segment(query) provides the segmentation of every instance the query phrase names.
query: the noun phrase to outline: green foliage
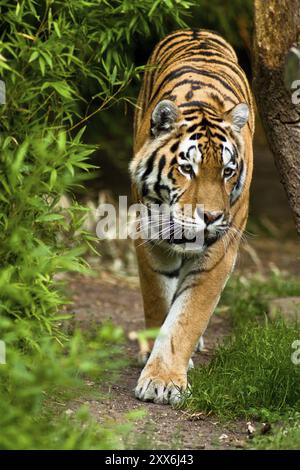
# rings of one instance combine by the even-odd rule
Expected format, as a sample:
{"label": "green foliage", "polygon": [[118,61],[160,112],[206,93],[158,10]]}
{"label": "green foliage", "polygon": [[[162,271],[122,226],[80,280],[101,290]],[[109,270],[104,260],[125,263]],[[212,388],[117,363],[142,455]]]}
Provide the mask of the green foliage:
{"label": "green foliage", "polygon": [[[138,76],[142,69],[134,64],[131,44],[134,38],[137,42],[154,33],[162,35],[165,29],[166,19],[183,27],[182,16],[194,2],[187,0],[173,0],[152,2],[151,0],[111,1],[101,0],[68,2],[57,0],[50,0],[43,2],[24,0],[17,3],[10,0],[0,0],[0,12],[5,21],[0,43],[1,52],[0,61],[0,72],[6,81],[7,89],[7,105],[1,117],[2,127],[12,130],[11,123],[22,120],[22,128],[27,131],[38,123],[57,127],[74,125],[80,116],[85,120],[90,112],[100,111],[106,106],[115,102],[124,91],[132,78]],[[20,137],[19,126],[15,130]]]}
{"label": "green foliage", "polygon": [[126,438],[130,429],[130,423],[125,422],[117,428],[110,425],[99,426],[90,416],[87,408],[80,408],[70,416],[66,413],[68,401],[80,391],[87,393],[83,378],[86,376],[104,380],[107,373],[115,373],[124,363],[120,356],[120,349],[118,345],[122,339],[122,332],[107,326],[98,331],[94,338],[88,340],[78,331],[63,347],[49,336],[40,335],[38,353],[16,346],[22,337],[28,342],[37,342],[38,333],[33,322],[25,321],[16,322],[12,320],[0,318],[0,327],[5,336],[7,353],[7,364],[0,366],[1,379],[0,384],[0,449],[51,449],[122,448],[122,439]]}
{"label": "green foliage", "polygon": [[89,165],[84,161],[91,151],[89,147],[79,143],[79,135],[72,141],[68,142],[62,132],[56,136],[50,131],[42,137],[36,136],[26,137],[19,146],[11,137],[0,136],[0,189],[0,253],[1,259],[0,282],[1,295],[0,302],[2,314],[11,315],[16,319],[31,318],[39,322],[41,328],[51,332],[56,310],[64,301],[55,286],[53,275],[61,271],[83,271],[87,269],[78,256],[83,252],[81,232],[83,210],[78,204],[67,210],[58,206],[60,196],[72,186],[76,180],[73,174],[78,167],[88,169]]}
{"label": "green foliage", "polygon": [[71,339],[62,332],[60,322],[66,318],[62,307],[66,300],[56,274],[88,270],[81,257],[91,237],[81,229],[85,211],[75,200],[68,209],[62,207],[61,198],[67,192],[70,198],[92,166],[87,162],[94,148],[83,143],[83,124],[89,122],[89,118],[121,98],[127,101],[126,88],[133,77],[137,77],[142,69],[134,64],[130,46],[133,40],[138,41],[153,33],[162,34],[168,19],[182,25],[182,16],[193,2],[187,0],[149,1],[124,1],[88,0],[68,1],[0,0],[0,78],[6,82],[7,103],[0,106],[0,313],[0,339],[5,341],[7,350],[7,365],[0,365],[0,447],[5,449],[20,448],[103,448],[118,447],[117,443],[124,430],[101,428],[85,414],[71,420],[52,413],[54,397],[63,390],[83,385],[82,376],[97,371],[99,379],[104,379],[104,371],[120,366],[110,342],[118,339],[118,330],[102,330],[98,339],[89,342],[78,333]]}
{"label": "green foliage", "polygon": [[267,306],[267,300],[275,296],[282,296],[295,295],[299,290],[299,279],[287,279],[277,274],[273,274],[269,280],[255,278],[246,280],[234,279],[225,290],[222,302],[229,308],[232,315],[234,328],[233,335],[221,346],[217,348],[215,356],[209,365],[197,369],[191,374],[192,388],[192,395],[186,398],[186,406],[194,410],[211,411],[222,417],[237,417],[242,416],[248,418],[275,419],[296,411],[300,404],[300,367],[294,364],[290,358],[293,352],[292,343],[299,338],[299,324],[295,323],[284,324],[283,319],[271,322],[266,318]]}
{"label": "green foliage", "polygon": [[291,277],[283,276],[278,272],[274,270],[267,279],[262,278],[259,276],[253,276],[249,278],[240,276],[233,277],[229,282],[222,296],[220,307],[229,307],[230,311],[230,317],[234,326],[238,327],[242,327],[248,322],[252,322],[266,315],[268,308],[268,301],[273,298],[282,296],[286,297],[299,295],[299,279]]}
{"label": "green foliage", "polygon": [[299,420],[300,418],[299,413],[297,413],[289,420],[288,420],[285,426],[274,430],[276,431],[269,436],[267,436],[263,439],[260,438],[254,439],[253,444],[257,450],[299,450],[300,434],[300,429]]}

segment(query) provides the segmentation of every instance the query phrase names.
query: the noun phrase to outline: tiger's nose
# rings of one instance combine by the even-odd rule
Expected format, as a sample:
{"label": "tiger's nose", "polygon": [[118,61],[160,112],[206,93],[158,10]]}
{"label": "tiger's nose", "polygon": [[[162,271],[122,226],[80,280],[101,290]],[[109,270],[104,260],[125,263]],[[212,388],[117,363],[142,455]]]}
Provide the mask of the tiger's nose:
{"label": "tiger's nose", "polygon": [[211,224],[222,218],[223,212],[221,211],[207,211],[205,212],[204,213],[204,221],[206,224],[207,225]]}

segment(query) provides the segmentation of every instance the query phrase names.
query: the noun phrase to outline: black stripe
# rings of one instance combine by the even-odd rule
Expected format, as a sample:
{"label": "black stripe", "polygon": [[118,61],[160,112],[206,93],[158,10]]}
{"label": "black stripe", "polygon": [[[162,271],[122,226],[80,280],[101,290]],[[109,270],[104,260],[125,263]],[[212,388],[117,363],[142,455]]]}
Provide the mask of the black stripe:
{"label": "black stripe", "polygon": [[[194,45],[189,47],[185,49],[185,54],[179,57],[180,60],[187,59],[195,60],[191,57],[196,56],[200,58],[203,56],[204,57],[216,57],[225,58],[227,57],[223,54],[215,50],[212,50],[202,49],[201,43],[197,45]],[[231,58],[227,60],[231,61]]]}
{"label": "black stripe", "polygon": [[173,304],[179,297],[181,295],[186,291],[193,288],[198,286],[198,283],[193,283],[189,285],[181,288],[180,290],[176,291],[172,298],[171,305],[173,305]]}
{"label": "black stripe", "polygon": [[[186,110],[185,110],[181,113],[184,115],[188,115],[193,113],[197,113],[197,116],[196,114],[195,118],[199,118],[199,113],[201,112],[201,108],[194,108]],[[186,103],[183,105],[187,106],[190,104],[188,103]],[[182,106],[181,104],[180,106]]]}
{"label": "black stripe", "polygon": [[177,141],[170,147],[170,151],[173,153],[175,153],[177,150],[179,146],[179,141]]}
{"label": "black stripe", "polygon": [[[218,127],[218,131],[222,131],[222,130],[218,124],[219,122],[223,122],[224,119],[210,112],[205,109],[203,115],[204,113],[204,115],[201,121],[187,129],[188,131],[192,132],[198,128],[196,127],[202,128],[200,127],[207,126]],[[194,117],[194,119],[198,118],[199,120],[199,113],[203,111],[202,110],[199,105],[199,110],[198,108],[194,108],[190,110],[183,111],[182,115],[183,114],[189,114],[193,113],[198,112],[198,115]],[[182,106],[181,107],[190,105],[188,104],[190,103],[185,103],[181,105],[178,106]],[[194,102],[190,104],[195,105],[201,102]]]}
{"label": "black stripe", "polygon": [[200,123],[197,123],[193,125],[188,128],[187,127],[187,132],[191,132],[191,133],[193,132],[198,128],[199,124]]}
{"label": "black stripe", "polygon": [[173,177],[173,173],[174,167],[172,167],[171,169],[170,167],[169,173],[168,171],[167,177],[171,180],[173,184],[177,184],[175,183],[177,182],[174,176]]}
{"label": "black stripe", "polygon": [[193,92],[194,91],[190,90],[186,93],[185,98],[187,101],[188,101],[192,99],[193,97]]}
{"label": "black stripe", "polygon": [[202,39],[202,37],[198,38],[204,40],[206,44],[212,42],[217,44],[228,51],[230,54],[232,58],[234,53],[234,52],[227,42],[221,37],[223,36],[218,35],[220,39],[223,39],[223,41],[221,41],[216,37],[214,35],[216,34],[212,32],[213,36],[205,36],[206,37]]}
{"label": "black stripe", "polygon": [[[163,60],[159,65],[159,70],[158,68],[160,74],[164,72],[166,68],[170,66],[170,58],[172,61],[172,63],[181,62],[186,62],[190,63],[191,61],[198,62],[202,60],[204,62],[206,57],[214,57],[214,58],[218,57],[222,59],[226,60],[226,56],[218,52],[214,51],[201,50],[199,45],[195,46],[195,45],[188,48],[184,47],[180,48],[182,54],[178,54],[174,51],[168,55],[167,60]],[[229,62],[234,63],[231,59],[228,59]]]}
{"label": "black stripe", "polygon": [[221,123],[224,119],[220,117],[220,113],[217,111],[215,109],[205,102],[201,101],[192,101],[194,102],[189,102],[180,104],[179,107],[181,108],[186,107],[184,108],[188,108],[191,106],[199,106],[196,108],[188,109],[182,112],[183,115],[189,115],[193,113],[198,113],[194,116],[184,118],[188,121],[193,120],[197,118],[199,119],[199,114],[203,114],[207,115],[212,122],[216,121]]}
{"label": "black stripe", "polygon": [[146,164],[146,168],[141,178],[143,180],[145,180],[149,174],[153,171],[154,162],[157,152],[158,151],[154,151],[148,159]]}
{"label": "black stripe", "polygon": [[170,189],[167,185],[163,185],[156,183],[155,186],[155,190],[158,195],[162,198],[161,194],[161,190],[162,191],[164,190],[168,192],[168,194],[169,196],[171,191]]}
{"label": "black stripe", "polygon": [[[210,64],[221,65],[229,68],[231,72],[235,72],[238,78],[242,83],[245,90],[247,97],[247,99],[250,103],[250,99],[249,88],[245,78],[241,70],[238,66],[238,65],[233,62],[229,62],[227,63],[219,60],[213,59],[206,60],[199,58],[200,59],[193,58],[192,57],[191,62],[198,62]],[[244,94],[243,91],[238,83],[235,83],[236,88],[238,88],[241,93]],[[232,76],[226,74],[227,77],[232,81],[233,77],[230,77]]]}
{"label": "black stripe", "polygon": [[[147,201],[152,202],[155,204],[161,205],[159,204],[161,204],[161,200],[152,196],[148,196],[147,199]],[[150,216],[148,211],[148,216],[151,217],[151,208],[150,210]]]}
{"label": "black stripe", "polygon": [[[208,35],[202,30],[198,31],[199,36],[195,37],[194,31],[193,33],[192,29],[186,37],[184,41],[178,41],[173,43],[170,47],[172,48],[176,45],[181,43],[185,41],[188,45],[188,39],[196,43],[189,47],[190,49],[197,48],[204,50],[211,48],[218,51],[222,50],[224,56],[229,53],[231,58],[235,60],[234,52],[226,41],[221,37],[223,36],[218,35],[218,38],[212,35]],[[168,39],[169,37],[166,38],[167,43],[162,45],[165,46],[170,40],[184,35],[180,34],[178,36],[174,35]],[[157,51],[155,57],[158,57],[163,47],[160,47]]]}
{"label": "black stripe", "polygon": [[[234,190],[239,191],[240,191],[241,187],[241,181],[243,173],[244,167],[244,162],[245,161],[241,160],[240,165],[240,169],[238,181],[234,187],[232,193]],[[237,202],[240,197],[242,193],[242,190],[239,195],[233,199],[232,195],[231,193],[230,200],[230,204],[231,206]]]}
{"label": "black stripe", "polygon": [[[204,268],[202,267],[197,269],[193,269],[187,273],[184,277],[181,282],[181,286],[188,277],[195,275],[193,276],[199,275],[204,273],[208,273],[212,271],[221,263],[224,258],[226,254],[225,251],[223,254],[215,264],[209,268]],[[235,241],[235,237],[234,236],[229,240],[227,248]],[[208,251],[207,257],[209,256],[209,252]]]}
{"label": "black stripe", "polygon": [[[165,99],[170,99],[170,93],[171,93],[177,88],[187,83],[191,83],[192,81],[198,84],[199,85],[192,85],[192,89],[195,90],[203,88],[207,88],[219,93],[220,93],[220,90],[213,85],[208,83],[203,82],[194,80],[189,80],[187,79],[175,84],[172,90],[166,92],[161,96],[160,101],[164,100]],[[206,102],[204,101],[199,101],[197,102],[202,104],[201,105],[203,108],[204,106],[209,109],[213,112],[214,108]],[[235,106],[237,104],[236,100],[231,99],[231,98],[226,96],[225,98],[224,96],[224,101],[231,103]],[[190,102],[183,103],[178,106],[180,107],[188,107],[193,105],[193,101],[188,101]],[[183,112],[183,114],[190,114],[190,111],[186,112]],[[199,112],[199,109],[195,109],[194,112]]]}
{"label": "black stripe", "polygon": [[185,52],[189,50],[193,50],[196,46],[194,43],[192,46],[188,46],[189,42],[190,41],[185,41],[185,44],[181,47],[177,48],[174,52],[174,50],[172,47],[171,50],[166,50],[159,58],[157,72],[158,70],[161,74],[165,67],[164,68],[165,65],[169,66],[169,59],[172,58],[172,62],[177,62],[175,61],[181,60],[182,56],[177,57],[177,55],[184,51]]}
{"label": "black stripe", "polygon": [[[184,281],[191,276],[195,276],[203,273],[207,273],[213,271],[222,261],[225,255],[225,252],[216,263],[210,268],[204,268],[194,269],[188,272],[182,280],[181,284],[183,284]],[[228,246],[232,243],[232,239],[231,239],[228,244]]]}
{"label": "black stripe", "polygon": [[[197,100],[193,100],[195,101],[184,102],[186,103],[181,103],[179,106],[180,108],[196,106],[199,108],[210,108],[210,113],[213,109],[209,104],[203,101]],[[199,109],[198,110],[199,112]]]}
{"label": "black stripe", "polygon": [[[187,32],[180,30],[170,34],[161,41],[154,50],[152,54],[148,63],[155,64],[157,57],[159,61],[158,64],[160,70],[162,65],[160,61],[163,55],[162,50],[169,42],[178,37],[184,37],[186,34],[186,39],[175,42],[171,45],[171,49],[176,45],[187,41],[187,39],[191,37],[190,32],[186,31]],[[146,95],[147,97],[147,101],[149,101],[150,94],[152,90],[154,81],[157,78],[156,75],[157,70],[153,70],[155,71],[150,72],[149,77],[148,87]],[[159,58],[159,56],[162,52],[162,56]]]}
{"label": "black stripe", "polygon": [[[206,57],[215,56],[223,56],[225,59],[229,53],[231,60],[235,61],[234,52],[227,42],[221,36],[209,31],[198,29],[200,30],[182,30],[176,31],[168,36],[158,44],[150,59],[151,64],[158,61],[157,65],[159,66],[160,71],[172,56],[180,54],[183,51],[197,54],[197,49],[199,49],[201,54]],[[147,90],[147,94],[152,91],[154,75],[157,75],[157,70],[150,74]],[[183,43],[183,47],[175,47]],[[211,47],[212,51],[206,50]],[[178,41],[176,41],[177,38],[182,38]],[[166,51],[167,53],[167,57],[165,57]]]}
{"label": "black stripe", "polygon": [[[227,140],[226,136],[218,132],[214,132],[212,129],[211,133],[213,137],[219,138],[222,142],[226,142]],[[220,129],[217,130],[220,131]]]}
{"label": "black stripe", "polygon": [[[193,73],[197,75],[204,76],[211,78],[215,81],[220,83],[223,87],[231,93],[239,100],[241,99],[234,89],[224,80],[218,75],[210,71],[197,69],[193,67],[187,66],[180,66],[180,68],[174,70],[167,75],[166,76],[159,85],[155,92],[151,97],[150,104],[152,103],[160,92],[163,86],[164,86],[171,81],[185,74],[189,73]],[[203,85],[208,87],[212,87],[212,85],[204,83]],[[213,87],[216,90],[220,92],[219,88]]]}
{"label": "black stripe", "polygon": [[198,36],[199,30],[193,29],[192,30],[192,39],[194,40],[198,40]]}
{"label": "black stripe", "polygon": [[192,121],[199,118],[199,115],[195,115],[193,116],[189,116],[185,117],[185,120],[188,121]]}
{"label": "black stripe", "polygon": [[180,272],[181,266],[180,267],[176,269],[173,271],[165,271],[155,270],[155,272],[159,274],[169,278],[173,278],[178,277]]}
{"label": "black stripe", "polygon": [[192,85],[192,90],[195,90],[194,86],[198,86],[200,87],[196,89],[200,89],[203,84],[204,83],[199,80],[191,79],[185,79],[176,83],[172,90],[172,92],[177,88],[184,85],[188,84]]}
{"label": "black stripe", "polygon": [[[160,185],[162,172],[166,164],[166,158],[164,154],[160,159],[159,162],[158,167],[158,171],[157,180],[154,185],[154,191],[159,195],[157,196],[161,196],[161,189],[162,189],[164,185]],[[170,191],[168,187],[168,191]],[[163,188],[166,189],[166,187]]]}
{"label": "black stripe", "polygon": [[[212,59],[208,59],[208,60],[200,58],[190,58],[190,62],[201,62],[209,64],[221,65],[229,68],[230,70],[235,72],[241,82],[242,82],[246,92],[248,101],[250,101],[250,98],[249,87],[245,77],[242,71],[239,66],[235,62],[231,61],[225,62],[220,60]],[[239,87],[238,83],[236,83],[235,86]],[[215,57],[215,54],[211,54],[214,55]]]}
{"label": "black stripe", "polygon": [[[189,30],[183,31],[181,30],[170,34],[163,39],[158,45],[155,51],[154,57],[152,58],[158,57],[165,45],[166,45],[171,41],[174,39],[181,37],[185,37],[185,41],[189,38],[191,38],[191,31]],[[174,42],[171,47],[172,47],[176,44]],[[178,43],[177,41],[176,45]]]}
{"label": "black stripe", "polygon": [[166,163],[166,159],[165,155],[162,155],[162,156],[159,161],[158,167],[159,171],[159,175],[161,176],[162,171]]}
{"label": "black stripe", "polygon": [[179,198],[183,196],[182,195],[187,191],[185,189],[184,191],[177,193],[175,193],[172,197],[170,204],[171,205],[175,203],[176,202],[178,202]]}
{"label": "black stripe", "polygon": [[192,134],[189,138],[191,140],[199,140],[202,134],[200,133],[194,133],[196,134]]}
{"label": "black stripe", "polygon": [[[154,81],[158,78],[157,75],[162,73],[162,68],[164,64],[168,62],[168,60],[164,61],[161,63],[160,61],[163,57],[164,52],[160,57],[158,57],[160,53],[160,47],[158,46],[159,48],[157,52],[153,58],[152,57],[151,63],[155,65],[155,62],[158,58],[157,64],[157,68],[155,71],[151,72],[149,83],[149,89],[147,92],[147,102],[149,98],[149,94],[151,94],[153,87]],[[175,42],[170,46],[172,48],[177,45],[185,43],[184,48],[185,48],[188,43],[188,39],[191,37],[189,35],[186,39]],[[173,49],[172,50],[174,53]]]}
{"label": "black stripe", "polygon": [[[155,55],[151,58],[151,63],[158,66],[156,70],[151,73],[151,76],[149,82],[150,93],[152,90],[154,81],[157,79],[157,72],[161,73],[163,65],[168,62],[169,56],[168,59],[161,62],[161,58],[162,60],[166,51],[162,53],[161,52],[161,44],[163,43],[159,43],[157,51],[156,49]],[[190,35],[186,37],[186,38],[179,41],[176,41],[170,45],[172,52],[174,46],[185,43],[184,48],[186,47],[186,44],[188,44],[188,40],[190,39]],[[168,38],[170,37],[168,35],[165,39],[169,42]],[[173,38],[176,38],[177,36],[173,36]],[[179,36],[178,37],[182,35],[177,35]]]}
{"label": "black stripe", "polygon": [[142,197],[146,197],[148,193],[148,188],[146,184],[147,183],[143,183],[142,188]]}
{"label": "black stripe", "polygon": [[188,160],[188,158],[184,152],[182,150],[179,154],[179,156],[181,159]]}
{"label": "black stripe", "polygon": [[181,268],[182,268],[186,261],[184,258],[181,258],[181,261],[180,266],[172,271],[167,271],[155,270],[153,271],[159,274],[163,275],[169,278],[171,278],[178,277],[180,273]]}

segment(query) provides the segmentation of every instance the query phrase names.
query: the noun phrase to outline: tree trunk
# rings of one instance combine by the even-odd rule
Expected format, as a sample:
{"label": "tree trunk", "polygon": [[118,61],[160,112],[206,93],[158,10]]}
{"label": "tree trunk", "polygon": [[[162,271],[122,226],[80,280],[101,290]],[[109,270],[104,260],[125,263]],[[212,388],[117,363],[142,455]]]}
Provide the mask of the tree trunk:
{"label": "tree trunk", "polygon": [[297,231],[300,236],[300,77],[299,73],[300,67],[300,0],[254,0],[255,18],[255,29],[253,58],[254,68],[254,87],[258,108],[277,167],[288,198],[289,203],[294,215]]}

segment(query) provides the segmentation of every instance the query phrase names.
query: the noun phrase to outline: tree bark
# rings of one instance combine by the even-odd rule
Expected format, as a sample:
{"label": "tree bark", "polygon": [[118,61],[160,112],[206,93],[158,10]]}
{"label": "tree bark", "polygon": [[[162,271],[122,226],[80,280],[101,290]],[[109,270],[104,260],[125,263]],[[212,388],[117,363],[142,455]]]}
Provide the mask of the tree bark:
{"label": "tree bark", "polygon": [[[300,69],[300,0],[254,0],[255,20],[255,29],[253,55],[254,75],[254,90],[258,108],[275,161],[279,174],[287,195],[290,206],[294,215],[297,231],[300,236],[300,82],[293,81],[300,78],[297,74]],[[293,80],[286,79],[286,72],[291,53],[299,68],[293,72]],[[294,89],[290,88],[292,80]]]}

